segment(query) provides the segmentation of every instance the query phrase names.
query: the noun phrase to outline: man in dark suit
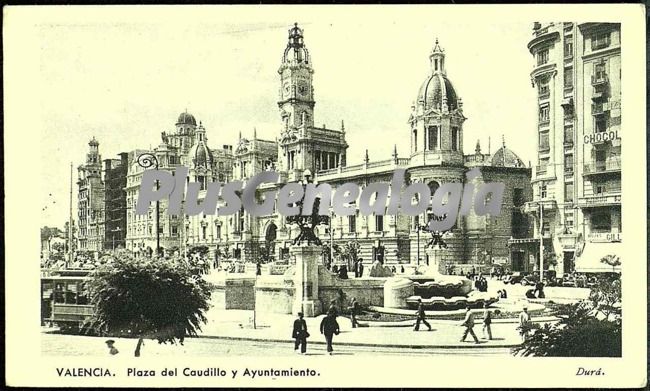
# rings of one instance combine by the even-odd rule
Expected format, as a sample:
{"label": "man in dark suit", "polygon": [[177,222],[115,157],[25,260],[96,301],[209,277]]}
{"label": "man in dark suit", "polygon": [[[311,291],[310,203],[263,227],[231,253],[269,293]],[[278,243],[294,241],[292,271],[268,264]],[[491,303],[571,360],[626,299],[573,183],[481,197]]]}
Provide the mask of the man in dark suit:
{"label": "man in dark suit", "polygon": [[340,332],[339,324],[336,320],[336,315],[332,311],[328,311],[328,313],[321,322],[320,327],[320,331],[325,337],[327,344],[327,351],[329,355],[333,355],[333,350],[332,343],[334,334],[338,335]]}
{"label": "man in dark suit", "polygon": [[359,274],[355,277],[362,277],[363,275],[364,267],[363,263],[363,259],[361,258],[359,258],[357,265],[357,274]]}
{"label": "man in dark suit", "polygon": [[419,327],[421,322],[428,327],[429,331],[433,330],[432,329],[430,325],[426,320],[426,316],[424,308],[421,299],[418,299],[418,309],[416,315],[417,317],[415,327],[414,326],[414,331],[419,331]]}
{"label": "man in dark suit", "polygon": [[355,297],[354,299],[353,297],[350,308],[352,328],[355,328],[359,326],[359,324],[356,318],[360,311],[360,307],[358,302]]}
{"label": "man in dark suit", "polygon": [[293,326],[293,331],[292,336],[295,340],[295,344],[294,351],[297,352],[299,347],[301,354],[305,354],[307,346],[307,337],[309,337],[309,333],[307,332],[307,328],[306,321],[303,319],[304,315],[301,311],[298,314],[298,319],[295,320]]}

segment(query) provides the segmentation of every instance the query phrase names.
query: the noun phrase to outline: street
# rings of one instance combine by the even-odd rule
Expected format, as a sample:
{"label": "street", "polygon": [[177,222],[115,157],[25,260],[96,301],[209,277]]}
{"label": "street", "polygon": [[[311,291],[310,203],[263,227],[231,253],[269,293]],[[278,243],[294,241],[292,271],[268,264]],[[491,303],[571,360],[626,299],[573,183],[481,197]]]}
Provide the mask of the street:
{"label": "street", "polygon": [[[293,352],[293,344],[288,342],[275,342],[232,340],[216,338],[188,338],[183,345],[158,344],[155,340],[145,340],[141,353],[141,357],[187,356],[194,357],[237,356],[299,356]],[[373,356],[384,355],[397,356],[408,355],[445,356],[452,355],[475,356],[507,356],[511,354],[509,348],[495,347],[467,348],[430,348],[422,349],[378,347],[370,346],[338,346],[334,340],[334,355],[352,355]],[[47,356],[82,356],[109,357],[108,350],[104,342],[107,338],[45,333],[41,333],[42,355]],[[137,340],[133,339],[113,338],[120,355],[133,356]],[[308,348],[308,355],[326,355],[325,344],[310,344]]]}

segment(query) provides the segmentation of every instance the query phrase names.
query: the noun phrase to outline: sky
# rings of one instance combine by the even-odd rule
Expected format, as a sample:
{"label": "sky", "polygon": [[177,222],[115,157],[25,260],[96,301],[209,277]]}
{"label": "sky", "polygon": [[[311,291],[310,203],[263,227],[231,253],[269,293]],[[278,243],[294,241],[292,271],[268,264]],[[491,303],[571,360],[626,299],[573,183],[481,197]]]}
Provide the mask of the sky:
{"label": "sky", "polygon": [[435,7],[365,8],[348,6],[335,8],[299,7],[262,7],[231,10],[226,7],[187,8],[181,7],[155,12],[114,9],[104,13],[58,13],[47,23],[39,24],[37,75],[39,90],[34,92],[40,118],[43,225],[63,226],[68,216],[70,161],[76,167],[84,161],[90,139],[94,136],[99,141],[102,158],[115,158],[119,152],[160,145],[160,132],[173,130],[178,115],[186,109],[205,125],[210,148],[236,143],[238,132],[250,138],[255,127],[259,138],[273,139],[280,134],[281,122],[277,105],[279,86],[278,69],[287,40],[287,30],[297,21],[303,30],[314,68],[315,124],[338,129],[344,119],[348,145],[348,165],[360,163],[367,148],[371,160],[389,159],[395,143],[399,155],[406,157],[409,149],[408,117],[419,88],[430,72],[428,55],[437,37],[445,51],[447,75],[464,103],[464,153],[473,153],[478,138],[485,153],[490,139],[492,153],[504,142],[527,163],[535,158],[535,92],[530,82],[533,59],[526,47],[532,36],[532,19],[480,17],[467,18],[460,12],[445,12]]}

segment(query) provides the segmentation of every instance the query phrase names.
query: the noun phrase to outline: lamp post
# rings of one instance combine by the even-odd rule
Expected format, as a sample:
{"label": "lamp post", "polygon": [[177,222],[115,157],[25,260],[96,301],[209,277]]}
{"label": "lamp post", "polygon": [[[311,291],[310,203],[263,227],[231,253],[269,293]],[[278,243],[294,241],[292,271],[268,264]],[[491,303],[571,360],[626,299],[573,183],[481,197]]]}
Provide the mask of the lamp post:
{"label": "lamp post", "polygon": [[417,264],[419,267],[421,258],[420,255],[420,232],[423,231],[428,231],[428,227],[426,225],[422,225],[418,224],[416,228],[417,234]]}
{"label": "lamp post", "polygon": [[333,242],[334,230],[333,226],[334,214],[333,210],[331,211],[330,212],[330,219],[329,223],[330,227],[330,261],[329,259],[330,266],[333,262],[334,251],[333,248]]}
{"label": "lamp post", "polygon": [[[137,157],[137,162],[140,167],[147,169],[152,167],[157,170],[159,166],[159,162],[157,158],[154,154],[150,153],[143,153]],[[156,254],[160,256],[160,202],[156,200],[156,219],[155,217],[156,225]],[[156,181],[156,189],[159,190],[159,183],[160,182]]]}
{"label": "lamp post", "polygon": [[543,204],[540,200],[539,205],[539,241],[539,273],[540,283],[543,279],[543,273],[544,269],[543,267],[544,255],[543,232]]}

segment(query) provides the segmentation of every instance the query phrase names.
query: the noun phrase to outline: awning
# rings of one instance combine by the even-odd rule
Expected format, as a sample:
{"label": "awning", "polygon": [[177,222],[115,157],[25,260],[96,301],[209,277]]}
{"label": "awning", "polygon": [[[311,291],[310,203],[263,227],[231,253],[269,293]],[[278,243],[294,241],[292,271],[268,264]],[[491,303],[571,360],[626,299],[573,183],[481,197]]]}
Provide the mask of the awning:
{"label": "awning", "polygon": [[622,247],[622,243],[593,243],[589,242],[584,244],[584,247],[575,262],[575,268],[576,272],[589,273],[616,272],[621,272],[620,265],[612,266],[600,260],[609,256],[618,257],[621,253]]}

